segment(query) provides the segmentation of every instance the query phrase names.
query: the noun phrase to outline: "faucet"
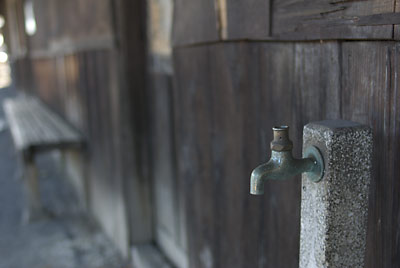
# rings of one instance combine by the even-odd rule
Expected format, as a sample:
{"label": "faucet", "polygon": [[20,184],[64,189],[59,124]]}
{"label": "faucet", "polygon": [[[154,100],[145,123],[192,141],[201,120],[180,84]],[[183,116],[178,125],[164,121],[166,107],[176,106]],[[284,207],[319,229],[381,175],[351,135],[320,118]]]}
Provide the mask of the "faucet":
{"label": "faucet", "polygon": [[322,155],[317,147],[313,146],[307,147],[303,154],[305,158],[299,159],[293,158],[292,153],[293,144],[289,137],[289,126],[277,126],[272,128],[273,132],[273,140],[271,143],[271,157],[269,161],[259,166],[252,171],[250,183],[250,193],[254,195],[260,195],[264,193],[264,184],[266,180],[284,180],[305,172],[307,172],[309,177],[312,181],[317,182],[323,178],[324,172],[324,163]]}

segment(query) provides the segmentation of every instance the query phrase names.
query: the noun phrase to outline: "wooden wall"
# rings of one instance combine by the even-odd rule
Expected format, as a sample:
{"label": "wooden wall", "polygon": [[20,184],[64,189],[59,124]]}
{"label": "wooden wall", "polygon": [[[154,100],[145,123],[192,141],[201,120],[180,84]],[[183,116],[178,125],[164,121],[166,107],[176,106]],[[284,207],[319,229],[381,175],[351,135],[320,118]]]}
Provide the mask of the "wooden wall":
{"label": "wooden wall", "polygon": [[397,40],[399,19],[395,1],[263,1],[259,0],[245,1],[219,0],[215,1],[177,0],[175,4],[174,39],[174,114],[178,175],[184,186],[190,267],[298,267],[299,242],[300,178],[278,183],[267,183],[265,196],[249,196],[249,178],[252,169],[269,158],[269,143],[272,138],[272,125],[287,124],[291,127],[290,135],[295,145],[295,155],[300,156],[303,126],[312,121],[341,118],[367,124],[373,128],[375,141],[373,181],[370,194],[366,267],[398,267],[400,263],[400,206],[400,174],[395,164],[400,161],[400,98],[398,78],[400,53]]}
{"label": "wooden wall", "polygon": [[[139,116],[135,104],[140,102],[144,79],[142,67],[145,62],[144,38],[130,34],[135,31],[140,32],[143,26],[139,22],[125,33],[127,17],[122,15],[132,11],[138,5],[128,8],[122,5],[126,1],[92,0],[74,0],[70,1],[56,0],[35,0],[33,4],[37,27],[37,32],[31,36],[26,35],[24,29],[10,29],[14,35],[23,35],[23,53],[11,50],[11,56],[16,89],[38,96],[48,105],[71,123],[85,135],[87,143],[85,155],[89,177],[87,178],[89,207],[107,233],[114,241],[124,255],[128,255],[130,242],[148,240],[151,226],[129,232],[130,214],[141,220],[151,216],[144,206],[134,205],[146,198],[145,190],[140,196],[129,194],[140,176],[140,165],[137,161],[138,141],[134,133]],[[7,0],[10,6],[15,6],[20,18],[12,18],[12,13],[8,10],[9,18],[15,20],[17,25],[24,25],[23,0]],[[128,61],[129,56],[144,55],[132,59]],[[128,49],[125,43],[135,44]],[[142,17],[137,16],[137,22],[143,21]],[[139,186],[133,189],[141,190]],[[128,205],[134,201],[133,206]],[[138,14],[142,14],[139,8]]]}
{"label": "wooden wall", "polygon": [[[397,0],[336,1],[258,0],[175,0],[172,45],[161,41],[147,44],[146,1],[109,0],[34,0],[38,31],[33,37],[21,40],[14,54],[14,69],[20,89],[35,93],[84,133],[88,139],[89,199],[92,210],[108,233],[126,255],[130,244],[152,242],[157,224],[162,225],[177,237],[176,242],[188,256],[189,267],[297,267],[299,250],[300,178],[277,183],[268,183],[265,196],[249,196],[249,177],[252,169],[269,158],[269,143],[272,137],[271,127],[276,124],[291,125],[291,137],[295,144],[295,155],[300,156],[302,127],[310,121],[341,118],[368,124],[373,128],[375,140],[374,175],[370,196],[367,261],[366,267],[398,267],[400,263],[400,175],[396,164],[400,159],[399,62],[399,20]],[[153,213],[164,202],[151,194],[163,189],[152,185],[151,179],[178,189],[168,209],[173,213],[175,208],[180,218],[173,221],[180,227],[170,227],[160,211]],[[7,0],[10,4],[21,8],[21,0]]]}
{"label": "wooden wall", "polygon": [[120,138],[122,134],[120,105],[121,99],[119,76],[120,68],[111,18],[110,5],[109,0],[93,1],[43,1],[34,1],[35,14],[37,25],[37,33],[29,38],[29,53],[35,85],[35,93],[51,107],[84,133],[88,145],[86,153],[88,175],[88,193],[89,207],[107,233],[116,243],[126,256],[129,244],[128,217],[124,194],[123,172],[121,166],[121,151],[123,142]]}
{"label": "wooden wall", "polygon": [[172,58],[171,33],[172,27],[172,14],[173,0],[148,0],[147,5],[147,22],[148,56],[147,75],[148,81],[146,90],[148,119],[149,135],[149,178],[152,184],[152,192],[154,241],[162,253],[177,267],[187,267],[188,263],[187,252],[187,237],[184,190],[181,179],[177,175],[177,165],[175,139],[175,131],[173,87],[173,80],[174,74]]}
{"label": "wooden wall", "polygon": [[298,0],[283,0],[279,1],[273,0],[205,0],[200,2],[195,0],[177,0],[175,4],[173,40],[176,46],[224,40],[309,40],[332,39],[360,39],[377,40],[397,38],[398,27],[396,25],[396,35],[393,31],[394,24],[399,24],[397,0],[377,0],[355,1],[347,0],[343,1],[315,0],[305,2]]}

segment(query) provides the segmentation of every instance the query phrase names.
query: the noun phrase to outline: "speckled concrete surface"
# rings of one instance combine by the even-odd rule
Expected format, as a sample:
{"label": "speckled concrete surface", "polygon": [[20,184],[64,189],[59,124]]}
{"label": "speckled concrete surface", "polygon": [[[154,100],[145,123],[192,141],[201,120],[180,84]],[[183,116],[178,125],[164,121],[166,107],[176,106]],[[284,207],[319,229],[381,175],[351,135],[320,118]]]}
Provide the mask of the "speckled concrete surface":
{"label": "speckled concrete surface", "polygon": [[[23,224],[21,219],[24,202],[21,182],[18,178],[20,173],[18,167],[12,141],[7,127],[0,129],[0,259],[0,268],[118,268],[127,267],[114,246],[101,231],[80,209],[73,191],[63,176],[61,167],[48,155],[39,158],[41,195],[45,209],[52,217],[28,224]],[[9,89],[0,89],[0,102],[6,97],[15,94]],[[4,123],[4,115],[1,107],[0,112],[0,123]]]}
{"label": "speckled concrete surface", "polygon": [[349,121],[336,120],[334,121],[325,121],[309,124],[304,128],[303,137],[303,151],[309,145],[316,145],[323,153],[325,164],[325,174],[322,182],[314,183],[307,179],[307,174],[303,175],[302,185],[300,257],[300,268],[329,267],[342,268],[346,267],[359,268],[364,267],[368,205],[368,197],[371,174],[372,144],[372,134],[369,128]]}

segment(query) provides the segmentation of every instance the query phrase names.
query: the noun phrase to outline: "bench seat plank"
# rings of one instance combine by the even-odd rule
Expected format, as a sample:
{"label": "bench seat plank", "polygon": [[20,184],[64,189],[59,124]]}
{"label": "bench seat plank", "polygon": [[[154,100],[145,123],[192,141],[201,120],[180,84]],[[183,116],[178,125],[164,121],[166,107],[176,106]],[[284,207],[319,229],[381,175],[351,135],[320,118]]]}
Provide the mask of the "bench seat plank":
{"label": "bench seat plank", "polygon": [[55,113],[48,109],[37,99],[30,97],[19,97],[11,99],[6,99],[3,104],[4,109],[8,120],[15,145],[17,150],[39,149],[57,148],[66,146],[79,145],[83,144],[83,139],[82,135]]}

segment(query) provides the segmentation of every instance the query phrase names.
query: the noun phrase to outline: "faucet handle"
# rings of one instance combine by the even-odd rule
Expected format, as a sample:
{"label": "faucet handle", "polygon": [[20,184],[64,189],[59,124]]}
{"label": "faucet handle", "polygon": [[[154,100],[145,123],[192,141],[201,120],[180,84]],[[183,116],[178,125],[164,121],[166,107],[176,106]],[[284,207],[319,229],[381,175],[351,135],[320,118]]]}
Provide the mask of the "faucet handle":
{"label": "faucet handle", "polygon": [[271,142],[270,147],[271,145],[271,150],[280,152],[283,151],[291,151],[293,147],[293,143],[289,138],[289,127],[287,126],[275,126],[271,129],[273,129],[273,139]]}

